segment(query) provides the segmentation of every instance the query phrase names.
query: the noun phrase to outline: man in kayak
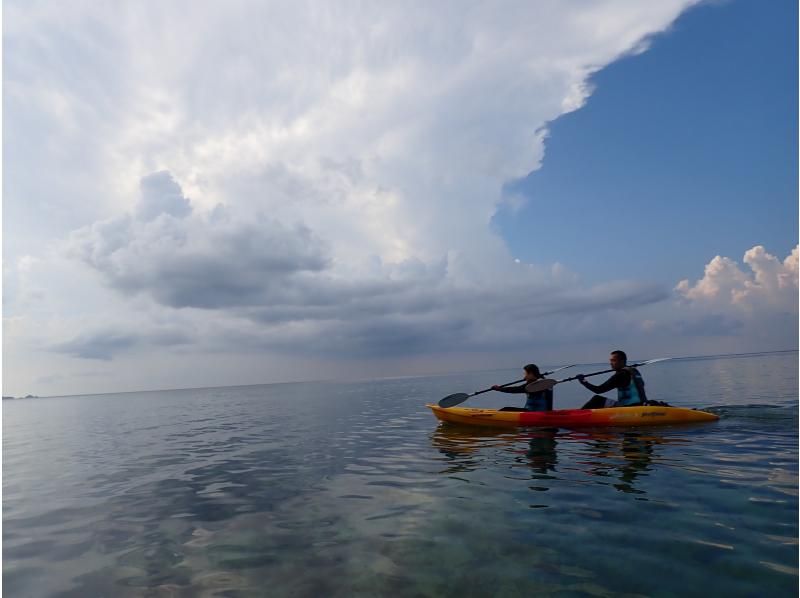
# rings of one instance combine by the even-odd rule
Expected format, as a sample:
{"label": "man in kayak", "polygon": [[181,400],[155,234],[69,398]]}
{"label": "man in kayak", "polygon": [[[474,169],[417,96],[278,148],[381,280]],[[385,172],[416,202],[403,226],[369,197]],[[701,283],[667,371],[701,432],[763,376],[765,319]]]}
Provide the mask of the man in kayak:
{"label": "man in kayak", "polygon": [[[496,385],[492,386],[492,390],[507,393],[519,394],[526,393],[528,398],[523,411],[551,411],[553,402],[553,393],[552,389],[531,393],[526,392],[526,386],[542,378],[543,378],[537,365],[533,364],[523,366],[525,383],[523,385],[514,387],[503,387]],[[504,408],[504,410],[519,410],[511,408]]]}
{"label": "man in kayak", "polygon": [[[581,409],[596,409],[610,407],[616,407],[637,406],[646,404],[647,400],[644,387],[644,380],[636,368],[627,366],[627,357],[624,351],[617,350],[611,352],[609,361],[611,368],[616,371],[607,381],[600,385],[596,385],[586,382],[583,375],[578,375],[577,379],[582,385],[596,394],[584,405]],[[614,389],[618,390],[616,400],[607,398],[600,395]]]}

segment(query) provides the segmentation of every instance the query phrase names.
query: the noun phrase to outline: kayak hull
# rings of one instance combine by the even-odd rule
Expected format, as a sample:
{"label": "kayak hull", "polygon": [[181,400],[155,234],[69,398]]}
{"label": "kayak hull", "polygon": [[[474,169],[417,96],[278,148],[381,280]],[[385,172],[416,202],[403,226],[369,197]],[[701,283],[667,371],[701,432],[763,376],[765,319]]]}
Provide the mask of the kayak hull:
{"label": "kayak hull", "polygon": [[703,411],[685,408],[653,406],[635,407],[622,407],[582,410],[557,410],[546,412],[503,411],[492,409],[466,408],[454,407],[444,408],[431,404],[427,405],[438,419],[444,422],[476,426],[505,427],[517,427],[532,426],[574,428],[583,427],[614,427],[664,425],[688,423],[711,422],[719,419],[717,415]]}

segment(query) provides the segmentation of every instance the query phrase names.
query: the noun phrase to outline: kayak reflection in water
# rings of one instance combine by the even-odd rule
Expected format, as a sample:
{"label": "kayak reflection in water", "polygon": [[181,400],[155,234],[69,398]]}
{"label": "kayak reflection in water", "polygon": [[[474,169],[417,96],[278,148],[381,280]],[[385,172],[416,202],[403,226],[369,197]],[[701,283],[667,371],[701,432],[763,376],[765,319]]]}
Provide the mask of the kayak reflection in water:
{"label": "kayak reflection in water", "polygon": [[620,484],[614,484],[615,489],[630,493],[645,494],[644,490],[635,489],[633,484],[637,477],[644,475],[651,469],[650,464],[652,460],[654,451],[653,447],[655,443],[652,439],[635,432],[623,433],[622,452],[627,464],[620,468]]}
{"label": "kayak reflection in water", "polygon": [[500,448],[504,450],[510,450],[520,439],[515,432],[506,429],[484,428],[467,428],[456,426],[438,426],[431,436],[432,444],[445,458],[443,462],[447,465],[440,473],[450,474],[480,470],[485,467],[486,449]]}
{"label": "kayak reflection in water", "polygon": [[627,493],[640,494],[646,494],[644,489],[636,488],[634,483],[640,476],[647,476],[651,468],[651,464],[655,457],[654,446],[658,444],[670,442],[666,439],[649,433],[645,435],[639,432],[625,432],[620,435],[614,434],[592,433],[587,438],[587,444],[593,457],[592,461],[583,463],[589,466],[586,472],[592,475],[601,476],[604,485],[609,476],[618,477],[619,482],[611,484],[616,490]]}
{"label": "kayak reflection in water", "polygon": [[525,452],[530,464],[535,473],[533,477],[539,479],[547,479],[553,477],[548,475],[551,470],[554,471],[557,463],[557,429],[544,428],[531,433],[529,441],[529,449]]}
{"label": "kayak reflection in water", "polygon": [[[627,357],[624,351],[617,350],[610,352],[609,364],[615,372],[607,381],[600,385],[594,385],[585,381],[583,375],[577,375],[577,379],[583,386],[596,394],[587,403],[583,405],[582,409],[596,409],[612,407],[640,406],[646,404],[647,400],[644,387],[644,381],[637,368],[627,366]],[[615,389],[617,390],[617,400],[611,399],[600,395]]]}
{"label": "kayak reflection in water", "polygon": [[543,378],[537,365],[533,364],[528,364],[523,367],[525,381],[523,385],[514,387],[502,387],[498,385],[493,385],[492,390],[501,392],[518,394],[525,393],[527,394],[527,400],[524,408],[505,407],[500,411],[551,411],[553,403],[553,393],[552,389],[545,390],[534,393],[526,393],[526,387],[529,384]]}

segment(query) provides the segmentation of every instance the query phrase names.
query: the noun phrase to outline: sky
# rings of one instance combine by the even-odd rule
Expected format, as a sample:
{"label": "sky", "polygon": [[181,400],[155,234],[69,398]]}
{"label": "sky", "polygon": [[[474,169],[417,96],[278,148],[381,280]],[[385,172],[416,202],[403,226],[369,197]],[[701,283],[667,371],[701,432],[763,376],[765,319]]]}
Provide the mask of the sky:
{"label": "sky", "polygon": [[623,1],[422,3],[142,2],[110,6],[8,0],[3,14],[3,395],[48,395],[347,378],[370,378],[601,360],[615,347],[639,358],[797,348],[797,8],[790,2]]}
{"label": "sky", "polygon": [[[561,262],[599,280],[614,276],[621,266],[609,254],[623,255],[628,273],[645,279],[655,271],[675,279],[703,273],[697,256],[709,260],[718,254],[740,259],[744,249],[760,244],[785,257],[797,243],[797,101],[797,2],[781,0],[770,4],[749,0],[702,4],[682,14],[667,31],[654,38],[648,52],[616,61],[590,78],[595,91],[585,106],[550,123],[543,166],[506,189],[527,201],[514,210],[508,204],[495,215],[495,222],[516,258]],[[535,218],[547,222],[535,245],[528,240],[527,224]],[[609,233],[621,217],[632,222],[625,234]],[[684,235],[687,225],[697,225],[702,234]],[[563,218],[579,209],[581,218]],[[648,257],[630,256],[633,250]]]}

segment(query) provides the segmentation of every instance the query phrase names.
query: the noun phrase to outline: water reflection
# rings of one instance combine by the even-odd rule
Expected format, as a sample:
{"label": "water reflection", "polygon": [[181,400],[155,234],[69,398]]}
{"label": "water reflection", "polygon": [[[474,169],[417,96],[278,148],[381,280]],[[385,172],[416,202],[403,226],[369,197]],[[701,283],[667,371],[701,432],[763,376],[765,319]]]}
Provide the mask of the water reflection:
{"label": "water reflection", "polygon": [[[485,430],[437,425],[421,403],[463,387],[480,388],[485,376],[325,385],[282,385],[5,402],[3,406],[3,585],[8,596],[115,596],[294,596],[609,595],[681,595],[688,588],[714,587],[722,595],[797,595],[797,365],[795,357],[769,361],[738,360],[730,369],[738,391],[731,392],[708,362],[669,363],[648,372],[648,384],[670,390],[656,397],[682,404],[715,404],[722,420],[713,426],[614,430]],[[638,550],[645,529],[651,551]]]}
{"label": "water reflection", "polygon": [[499,429],[483,428],[475,430],[461,426],[440,425],[436,428],[431,437],[432,443],[445,458],[446,468],[440,472],[448,474],[473,471],[480,468],[486,457],[485,451],[490,448],[501,446],[509,447],[518,442],[519,437],[517,432]]}
{"label": "water reflection", "polygon": [[555,478],[548,473],[556,470],[557,456],[556,448],[558,443],[557,439],[558,429],[542,429],[529,432],[528,447],[526,454],[530,466],[534,472],[532,477],[537,479]]}
{"label": "water reflection", "polygon": [[648,475],[654,455],[654,445],[664,442],[664,438],[635,431],[627,431],[622,433],[612,434],[596,432],[583,439],[586,444],[585,454],[590,457],[590,460],[578,462],[586,466],[585,473],[604,478],[615,478],[619,481],[610,483],[614,488],[622,492],[638,494],[645,494],[644,490],[635,487],[634,482],[639,478]]}
{"label": "water reflection", "polygon": [[647,491],[643,481],[651,472],[656,462],[668,466],[675,462],[658,450],[661,445],[682,444],[689,442],[686,438],[658,433],[651,430],[563,430],[552,428],[528,429],[511,431],[486,429],[474,430],[465,427],[442,424],[431,435],[432,445],[443,455],[446,466],[439,472],[448,475],[478,471],[485,467],[487,459],[512,461],[515,467],[530,468],[530,478],[540,481],[532,489],[545,491],[560,484],[577,481],[597,483],[625,493],[643,496]]}

